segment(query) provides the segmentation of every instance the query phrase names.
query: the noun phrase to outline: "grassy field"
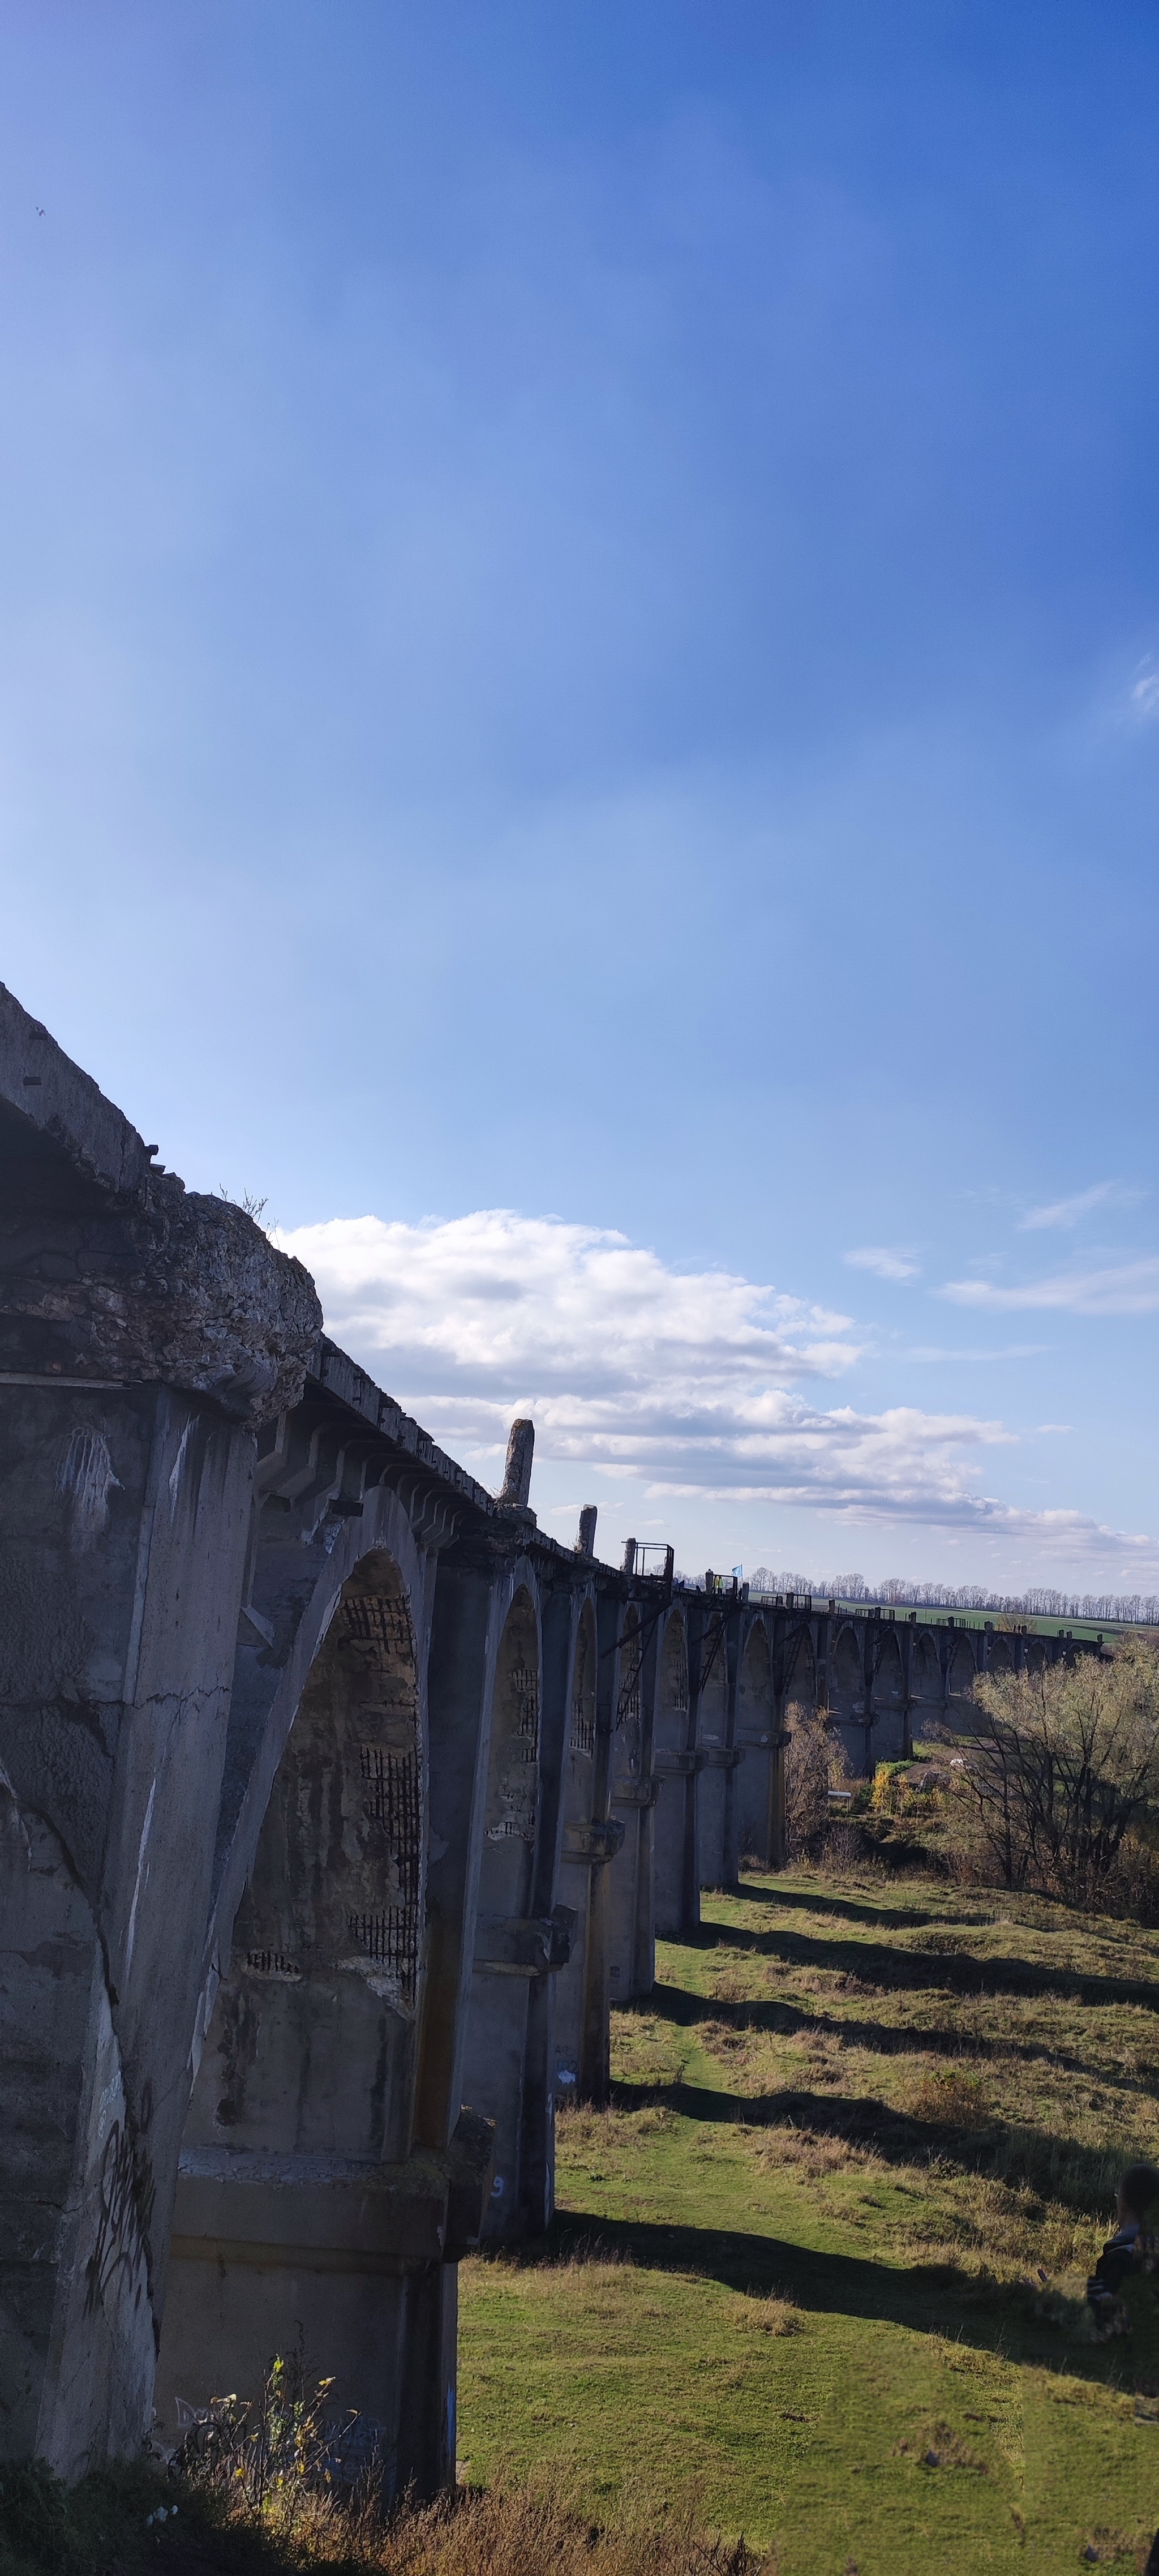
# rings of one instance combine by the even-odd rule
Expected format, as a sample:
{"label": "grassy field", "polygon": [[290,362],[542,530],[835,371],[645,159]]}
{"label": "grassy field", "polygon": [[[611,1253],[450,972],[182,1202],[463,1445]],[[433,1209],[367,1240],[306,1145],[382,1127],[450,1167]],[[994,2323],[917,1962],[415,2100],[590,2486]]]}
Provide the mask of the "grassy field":
{"label": "grassy field", "polygon": [[1121,2165],[1159,2150],[1159,1934],[1073,1916],[1050,1904],[856,1872],[746,1879],[737,1895],[708,1897],[700,1936],[661,1948],[654,1997],[613,2017],[615,2096],[608,2112],[567,2114],[559,2124],[559,2215],[549,2240],[523,2258],[476,2259],[462,2270],[460,2445],[467,2480],[549,2477],[595,2519],[662,2519],[694,2505],[708,2524],[770,2551],[781,2576],[917,2576],[917,2571],[1134,2564],[1159,2515],[1159,2406],[1133,2388],[1129,2345],[1088,2343],[1082,2281],[1107,2227]]}

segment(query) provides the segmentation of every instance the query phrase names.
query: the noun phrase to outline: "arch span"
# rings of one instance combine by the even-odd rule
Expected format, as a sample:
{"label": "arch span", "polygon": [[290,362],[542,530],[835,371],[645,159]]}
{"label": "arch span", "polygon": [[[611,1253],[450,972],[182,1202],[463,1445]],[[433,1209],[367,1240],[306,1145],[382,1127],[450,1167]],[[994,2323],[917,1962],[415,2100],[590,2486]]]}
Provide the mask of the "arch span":
{"label": "arch span", "polygon": [[526,1580],[516,1590],[504,1623],[495,1666],[480,1894],[480,1918],[498,1920],[526,1915],[539,1819],[540,1658],[537,1609]]}
{"label": "arch span", "polygon": [[965,1634],[959,1632],[953,1638],[950,1650],[948,1679],[950,1697],[959,1701],[972,1701],[973,1686],[976,1675],[976,1666],[974,1650],[971,1642]]}
{"label": "arch span", "polygon": [[865,1684],[861,1652],[856,1630],[848,1622],[839,1631],[834,1643],[830,1666],[831,1704],[835,1713],[844,1718],[862,1710],[864,1702]]}
{"label": "arch span", "polygon": [[725,1609],[706,1608],[701,1629],[696,1721],[697,1774],[695,1780],[697,1868],[700,1887],[725,1888],[730,1877],[728,1844],[730,1683],[735,1683],[735,1666],[729,1670],[737,1648]]}
{"label": "arch span", "polygon": [[940,1665],[935,1642],[929,1630],[918,1630],[914,1638],[911,1665],[911,1691],[914,1701],[930,1711],[940,1708],[942,1694]]}
{"label": "arch span", "polygon": [[688,1901],[687,1885],[689,1840],[692,1827],[690,1808],[694,1793],[689,1746],[690,1709],[688,1631],[684,1606],[674,1606],[664,1621],[660,1643],[654,1733],[653,1771],[658,1785],[654,1827],[655,1930],[660,1935],[674,1936],[684,1927]]}
{"label": "arch span", "polygon": [[791,1704],[815,1709],[817,1698],[816,1663],[809,1624],[802,1622],[795,1632],[791,1626],[785,1643],[785,1705]]}
{"label": "arch span", "polygon": [[594,1604],[589,1598],[581,1604],[575,1626],[571,1665],[569,1745],[565,1779],[562,1849],[562,1895],[577,1919],[569,1958],[556,1981],[554,2029],[554,2090],[560,2099],[573,2102],[583,2089],[588,1957],[588,1934],[593,1891],[592,1834],[596,1796],[597,1682],[598,1653]]}
{"label": "arch span", "polygon": [[742,1657],[738,1692],[737,1745],[744,1755],[736,1780],[738,1850],[742,1866],[746,1860],[768,1868],[774,1859],[776,1819],[774,1811],[778,1756],[772,1657],[764,1621],[757,1619],[750,1628]]}
{"label": "arch span", "polygon": [[873,1727],[869,1756],[870,1762],[899,1758],[906,1750],[905,1707],[905,1685],[901,1648],[896,1626],[883,1624],[883,1633],[875,1642],[873,1689]]}
{"label": "arch span", "polygon": [[[305,2343],[312,2372],[332,2378],[336,2421],[357,2410],[361,2441],[373,2441],[391,2480],[405,2407],[404,2354],[416,2307],[430,2303],[440,2247],[432,2228],[422,2262],[398,2235],[398,2178],[410,2155],[423,1972],[426,1742],[417,1637],[422,1615],[395,1553],[373,1545],[336,1581],[282,1746],[237,1912],[186,2122],[157,2391],[162,2425],[173,2420],[176,2398],[203,2405],[220,2386],[227,2361],[233,2385],[258,2387],[271,2354]],[[383,2258],[394,2252],[392,2278],[383,2280]]]}
{"label": "arch span", "polygon": [[657,1709],[657,1742],[666,1745],[680,1740],[680,1725],[688,1717],[689,1685],[686,1623],[683,1611],[677,1607],[670,1612],[664,1625],[660,1661]]}

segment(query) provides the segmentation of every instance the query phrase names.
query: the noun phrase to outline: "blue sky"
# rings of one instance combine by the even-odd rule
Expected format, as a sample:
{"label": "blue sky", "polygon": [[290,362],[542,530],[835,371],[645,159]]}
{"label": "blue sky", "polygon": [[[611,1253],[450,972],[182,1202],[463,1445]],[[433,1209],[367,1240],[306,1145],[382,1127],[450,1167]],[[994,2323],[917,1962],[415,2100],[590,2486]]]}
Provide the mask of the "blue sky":
{"label": "blue sky", "polygon": [[0,847],[3,977],[195,1185],[253,1191],[317,1266],[334,1329],[491,1481],[511,1408],[537,1412],[536,1503],[561,1535],[582,1499],[601,1502],[600,1541],[672,1534],[681,1560],[1150,1589],[1159,1585],[1155,1347],[1159,1299],[1154,1113],[1159,647],[1156,222],[1159,19],[1152,5],[778,5],[778,0],[489,6],[12,0],[0,29]]}

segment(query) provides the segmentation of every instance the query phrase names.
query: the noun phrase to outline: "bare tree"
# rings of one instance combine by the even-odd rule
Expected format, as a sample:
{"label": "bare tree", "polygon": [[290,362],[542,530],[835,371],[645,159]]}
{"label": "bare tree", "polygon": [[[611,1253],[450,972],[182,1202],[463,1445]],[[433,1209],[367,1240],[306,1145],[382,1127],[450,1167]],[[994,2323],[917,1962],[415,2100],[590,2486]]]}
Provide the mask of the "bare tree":
{"label": "bare tree", "polygon": [[789,1859],[797,1859],[818,1851],[829,1822],[829,1788],[840,1785],[846,1774],[844,1748],[821,1712],[795,1704],[787,1712],[788,1743],[785,1766],[786,1835]]}
{"label": "bare tree", "polygon": [[1098,1903],[1119,1864],[1126,1837],[1138,1831],[1159,1800],[1159,1655],[1149,1642],[1131,1638],[1106,1659],[1083,1655],[1072,1665],[1057,1662],[1037,1673],[990,1675],[974,1684],[982,1725],[956,1777],[955,1804],[959,1841],[972,1842],[1009,1887],[1033,1886],[1074,1903]]}

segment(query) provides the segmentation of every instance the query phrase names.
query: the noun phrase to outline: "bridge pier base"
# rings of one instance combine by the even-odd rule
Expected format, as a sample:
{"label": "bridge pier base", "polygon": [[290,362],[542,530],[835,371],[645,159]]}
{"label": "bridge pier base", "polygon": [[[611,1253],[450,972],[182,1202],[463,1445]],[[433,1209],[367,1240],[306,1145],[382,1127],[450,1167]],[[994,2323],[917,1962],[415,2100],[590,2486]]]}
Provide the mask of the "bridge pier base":
{"label": "bridge pier base", "polygon": [[409,2486],[429,2497],[454,2479],[456,2262],[479,2238],[493,2150],[489,2123],[464,2115],[446,2154],[420,2150],[399,2166],[316,2155],[274,2155],[217,2148],[185,2150],[175,2203],[169,2300],[157,2387],[158,2420],[164,2439],[175,2440],[187,2411],[233,2391],[257,2399],[275,2356],[309,2389],[324,2374],[334,2381],[327,2400],[337,2478],[379,2474],[387,2496]]}

